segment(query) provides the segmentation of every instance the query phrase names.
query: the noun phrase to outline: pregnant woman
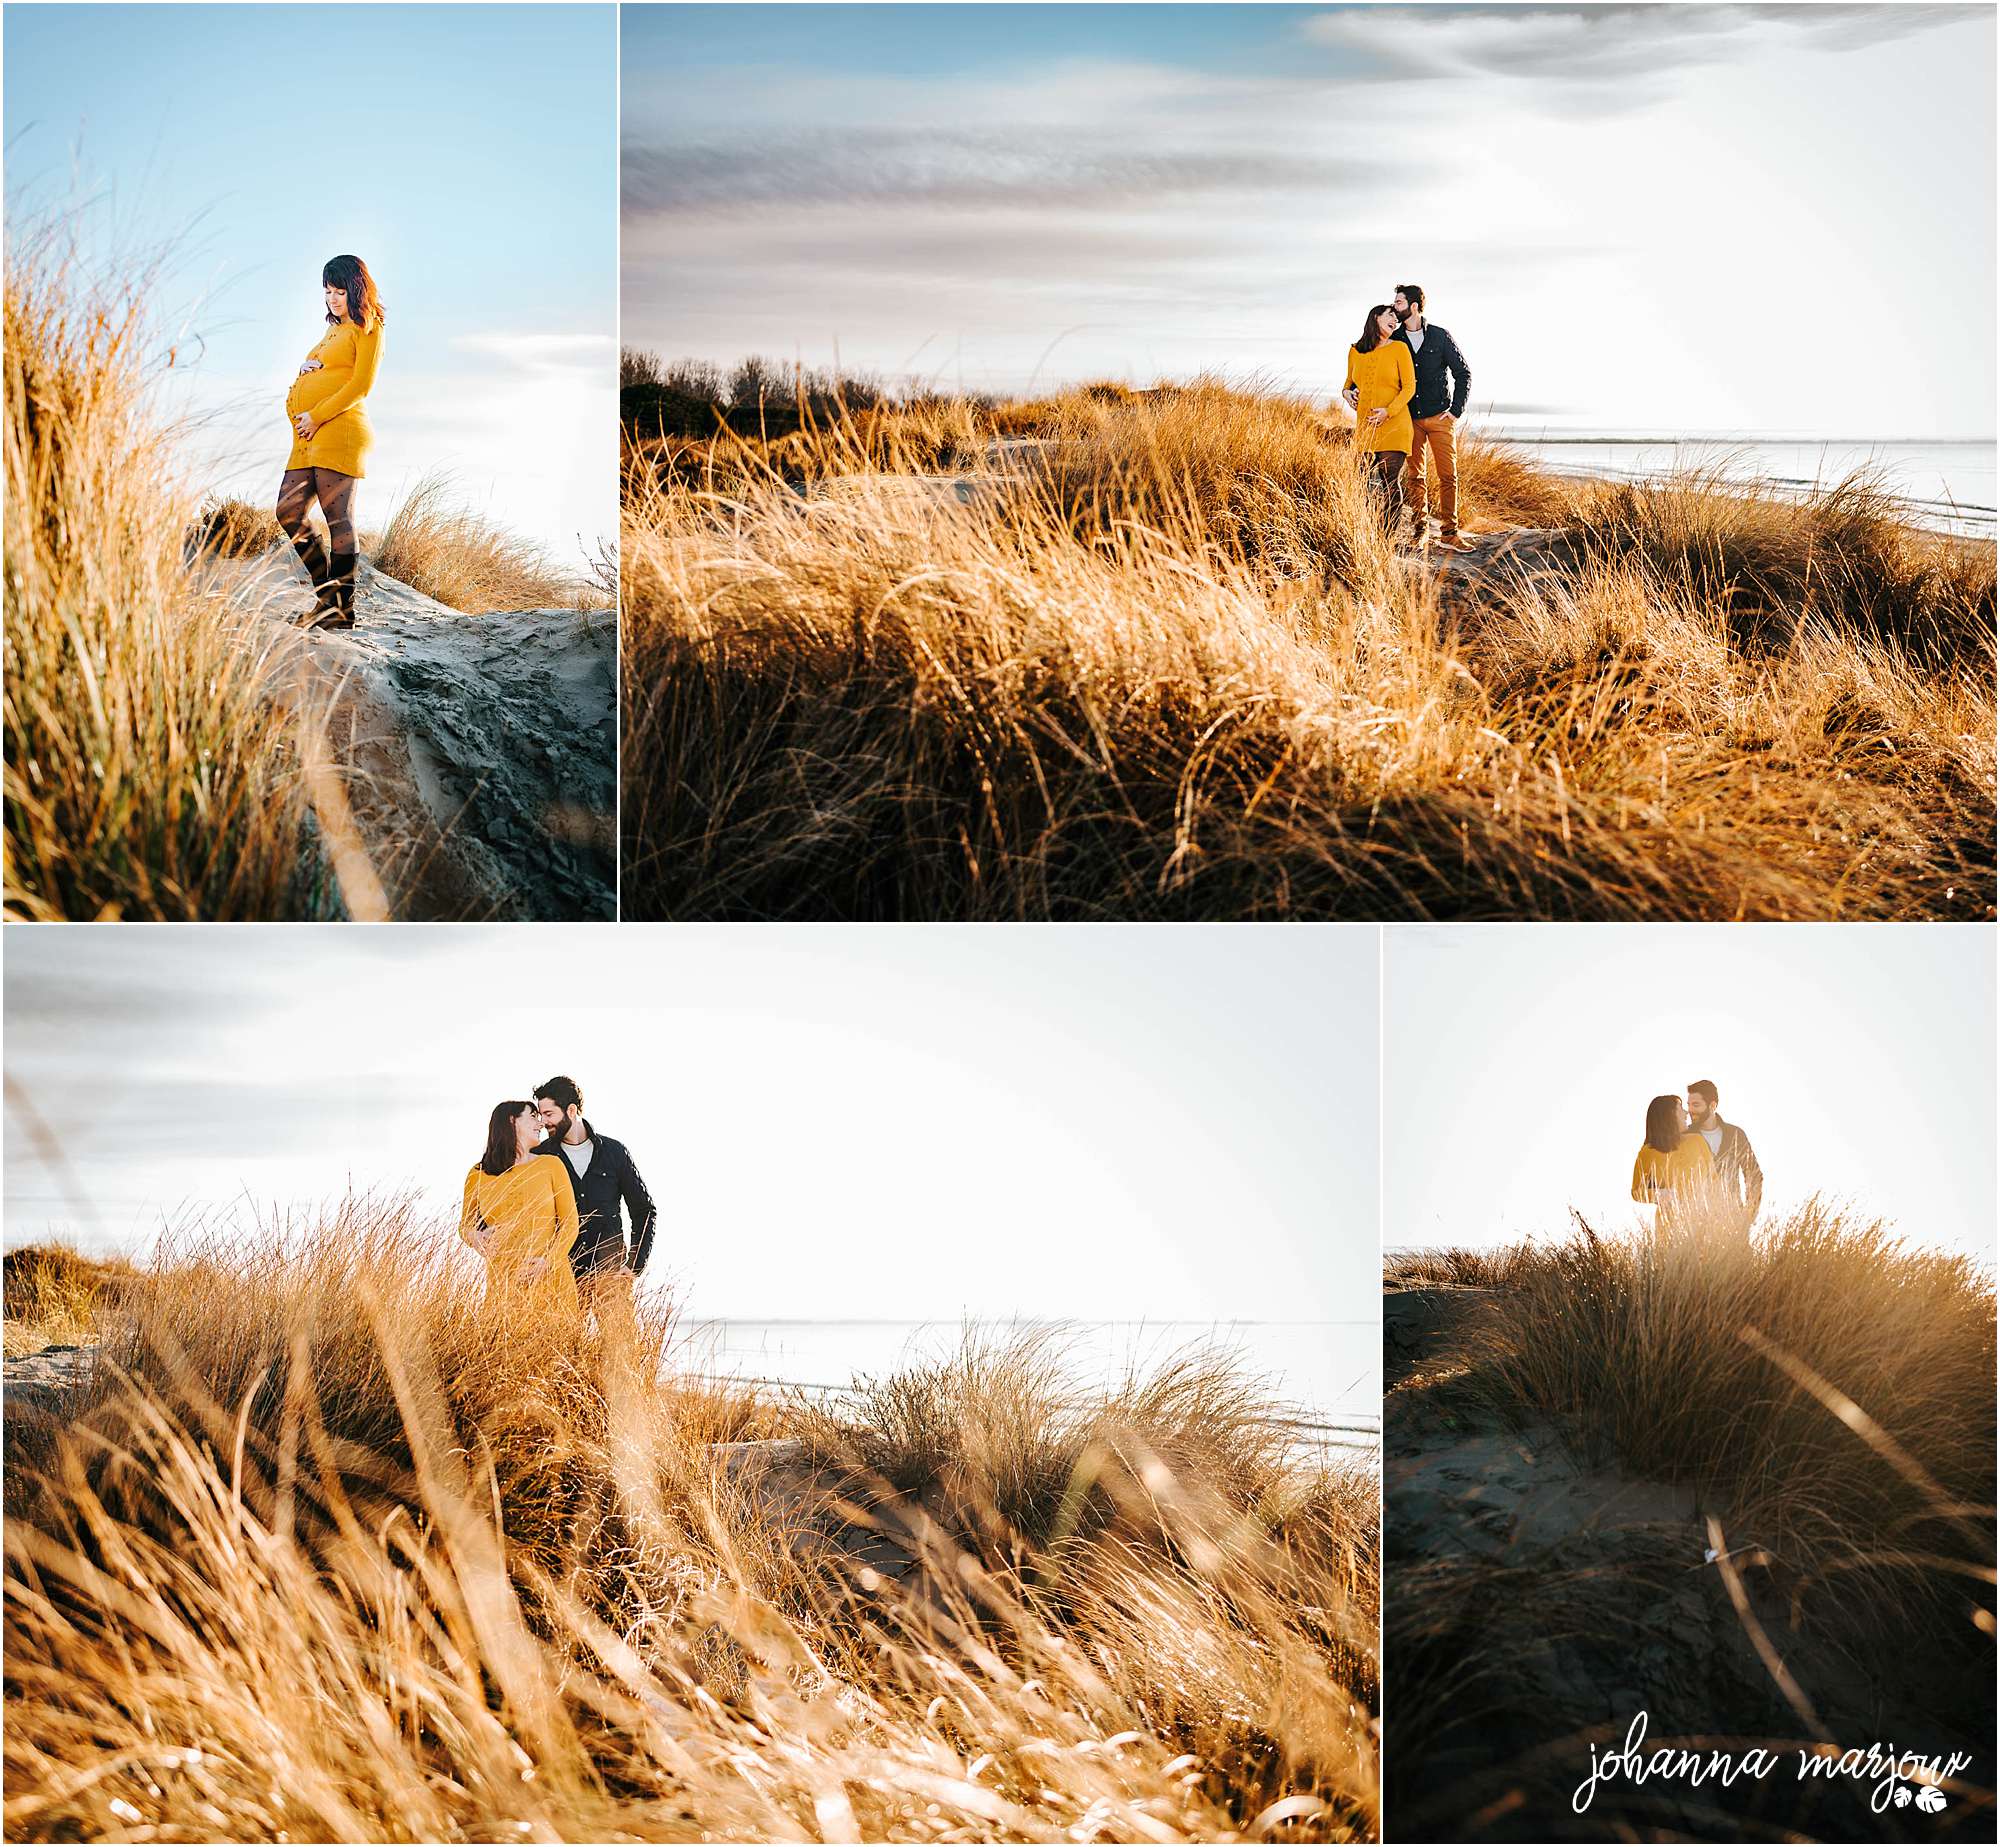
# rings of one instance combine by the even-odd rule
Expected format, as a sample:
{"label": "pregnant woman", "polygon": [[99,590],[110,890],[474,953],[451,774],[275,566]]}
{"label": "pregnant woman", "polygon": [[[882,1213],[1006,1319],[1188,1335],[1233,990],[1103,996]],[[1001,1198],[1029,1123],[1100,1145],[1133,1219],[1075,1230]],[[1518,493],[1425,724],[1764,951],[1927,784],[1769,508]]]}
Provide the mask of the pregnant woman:
{"label": "pregnant woman", "polygon": [[[376,378],[382,343],[383,307],[371,273],[358,257],[339,254],[322,268],[327,330],[301,366],[284,404],[293,442],[279,488],[276,515],[308,572],[316,593],[313,611],[297,619],[305,627],[353,628],[357,555],[352,500],[374,437],[363,403]],[[316,497],[326,520],[331,556],[322,550],[308,523],[309,508]]]}
{"label": "pregnant woman", "polygon": [[1383,497],[1392,534],[1398,529],[1403,506],[1403,470],[1415,436],[1408,407],[1415,393],[1414,361],[1408,345],[1393,338],[1399,325],[1393,306],[1384,303],[1370,310],[1359,341],[1350,348],[1344,394],[1354,406],[1356,450],[1373,457],[1375,489]]}
{"label": "pregnant woman", "polygon": [[488,1263],[487,1305],[509,1312],[527,1310],[580,1319],[579,1295],[569,1255],[579,1231],[579,1218],[567,1161],[536,1153],[543,1127],[535,1102],[507,1100],[491,1111],[485,1154],[465,1177],[460,1234]]}

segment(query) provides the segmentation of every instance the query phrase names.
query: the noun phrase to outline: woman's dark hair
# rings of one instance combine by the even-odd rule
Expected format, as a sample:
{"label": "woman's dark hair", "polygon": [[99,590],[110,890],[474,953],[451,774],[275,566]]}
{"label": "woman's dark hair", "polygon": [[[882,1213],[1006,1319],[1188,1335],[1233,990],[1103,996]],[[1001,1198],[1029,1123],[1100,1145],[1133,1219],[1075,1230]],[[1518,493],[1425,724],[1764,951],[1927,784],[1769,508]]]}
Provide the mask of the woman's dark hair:
{"label": "woman's dark hair", "polygon": [[[342,254],[331,259],[323,266],[322,285],[338,287],[346,292],[348,319],[363,330],[385,322],[385,310],[373,277],[362,260],[350,254]],[[327,317],[330,323],[338,318],[329,313]]]}
{"label": "woman's dark hair", "polygon": [[1371,352],[1383,341],[1377,324],[1379,315],[1391,311],[1393,304],[1377,304],[1369,310],[1361,338],[1356,344],[1356,350],[1364,354]]}
{"label": "woman's dark hair", "polygon": [[1646,1109],[1646,1145],[1664,1153],[1673,1153],[1682,1142],[1681,1105],[1678,1095],[1664,1095],[1653,1098]]}
{"label": "woman's dark hair", "polygon": [[497,1104],[490,1115],[486,1147],[479,1166],[490,1176],[505,1174],[516,1163],[517,1151],[513,1123],[524,1112],[534,1108],[529,1100],[510,1100]]}

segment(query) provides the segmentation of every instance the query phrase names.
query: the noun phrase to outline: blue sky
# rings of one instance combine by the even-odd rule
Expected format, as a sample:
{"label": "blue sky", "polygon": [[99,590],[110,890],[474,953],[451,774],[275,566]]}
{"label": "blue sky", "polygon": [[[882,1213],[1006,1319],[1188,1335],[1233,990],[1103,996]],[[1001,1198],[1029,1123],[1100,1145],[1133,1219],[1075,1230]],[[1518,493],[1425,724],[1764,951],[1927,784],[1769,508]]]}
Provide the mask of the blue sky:
{"label": "blue sky", "polygon": [[5,972],[6,1077],[60,1137],[84,1200],[42,1161],[18,1107],[6,1113],[5,1222],[10,1243],[65,1225],[87,1242],[142,1246],[167,1214],[336,1199],[344,1189],[418,1187],[448,1217],[493,1105],[562,1070],[579,1079],[592,1121],[627,1142],[665,1211],[661,1258],[693,1316],[938,1318],[1023,1313],[1091,1320],[1373,1320],[1377,1293],[1376,930],[1365,926],[1299,930],[958,927],[429,927],[313,931],[308,981],[295,926],[9,931]]}
{"label": "blue sky", "polygon": [[1266,73],[1284,58],[1295,40],[1296,20],[1291,8],[1184,5],[1044,5],[1026,22],[1016,4],[810,6],[790,11],[774,24],[771,7],[713,4],[633,8],[627,15],[623,63],[627,79],[668,78],[685,69],[762,63],[773,56],[774,33],[780,34],[785,63],[864,78],[872,74],[951,78],[970,70],[1032,66],[1053,49],[1063,57],[1121,60],[1141,47],[1149,57],[1219,70]]}
{"label": "blue sky", "polygon": [[1330,394],[1366,308],[1400,280],[1420,281],[1473,363],[1475,410],[1518,427],[1758,431],[1869,438],[1990,439],[1994,428],[1994,13],[1987,7],[662,6],[638,3],[622,13],[625,341],[724,362],[749,350],[983,390],[1111,375],[1140,382],[1208,370]]}
{"label": "blue sky", "polygon": [[318,277],[326,257],[357,252],[377,275],[389,312],[385,363],[369,408],[378,438],[359,511],[363,527],[379,525],[400,493],[433,467],[451,471],[465,500],[570,559],[615,526],[616,69],[614,8],[600,5],[92,6],[8,5],[4,20],[7,202],[11,233],[32,212],[79,208],[88,250],[123,264],[165,251],[170,259],[158,302],[164,331],[199,335],[199,363],[176,366],[170,403],[204,419],[195,450],[199,480],[265,499],[284,461],[283,391],[323,326]]}
{"label": "blue sky", "polygon": [[1766,1176],[1766,1207],[1793,1205],[1817,1191],[1889,1220],[1912,1243],[1967,1253],[1990,1267],[1995,1257],[1995,941],[1991,928],[1971,925],[1484,925],[1389,929],[1385,955],[1384,1240],[1388,1246],[1488,1244],[1528,1234],[1562,1236],[1573,1204],[1600,1230],[1642,1222],[1628,1191],[1648,1100],[1706,1077],[1718,1085],[1720,1113],[1749,1132]]}

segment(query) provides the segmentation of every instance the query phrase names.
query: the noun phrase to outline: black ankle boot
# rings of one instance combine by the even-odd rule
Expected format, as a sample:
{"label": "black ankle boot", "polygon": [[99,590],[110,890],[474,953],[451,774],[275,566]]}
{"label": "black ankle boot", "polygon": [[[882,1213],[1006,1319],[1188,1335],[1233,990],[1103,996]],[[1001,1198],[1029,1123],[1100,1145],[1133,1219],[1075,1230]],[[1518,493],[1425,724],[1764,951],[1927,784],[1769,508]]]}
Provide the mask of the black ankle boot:
{"label": "black ankle boot", "polygon": [[314,534],[309,532],[293,540],[294,548],[312,584],[315,594],[314,608],[310,614],[296,619],[309,624],[336,612],[336,604],[331,579],[332,569],[327,554]]}
{"label": "black ankle boot", "polygon": [[336,612],[318,626],[345,629],[355,627],[355,602],[358,571],[358,554],[354,552],[335,552],[331,558],[330,583]]}

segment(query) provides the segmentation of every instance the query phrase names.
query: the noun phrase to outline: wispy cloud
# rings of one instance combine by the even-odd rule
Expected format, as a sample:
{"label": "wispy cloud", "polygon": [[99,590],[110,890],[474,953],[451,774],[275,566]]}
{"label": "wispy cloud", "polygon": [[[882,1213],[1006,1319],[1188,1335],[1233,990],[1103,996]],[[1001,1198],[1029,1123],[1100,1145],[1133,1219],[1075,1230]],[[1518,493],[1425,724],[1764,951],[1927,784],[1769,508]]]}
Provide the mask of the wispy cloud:
{"label": "wispy cloud", "polygon": [[1315,14],[1302,23],[1301,35],[1309,44],[1350,55],[1352,78],[1371,82],[1502,81],[1557,111],[1617,111],[1665,94],[1686,71],[1731,60],[1760,44],[1787,39],[1800,50],[1845,51],[1883,43],[1979,16],[1984,9],[1946,6],[1694,5],[1649,4],[1463,9],[1371,5]]}
{"label": "wispy cloud", "polygon": [[994,131],[945,133],[887,128],[801,134],[776,140],[672,146],[626,145],[622,160],[623,205],[628,216],[652,212],[721,213],[775,206],[877,204],[962,209],[1121,209],[1136,205],[1157,207],[1201,196],[1342,188],[1365,176],[1361,164],[1292,151],[1250,148],[1197,151],[1115,145]]}
{"label": "wispy cloud", "polygon": [[[1182,8],[1208,24],[1156,40],[1142,8],[1019,7],[1005,43],[956,39],[952,7],[844,12],[838,61],[798,54],[775,9],[741,8],[720,52],[674,63],[672,9],[659,9],[653,61],[624,85],[623,294],[627,341],[727,364],[753,350],[899,376],[922,364],[974,389],[1097,375],[1146,379],[1207,370],[1330,391],[1362,310],[1398,276],[1420,277],[1505,415],[1606,425],[1824,429],[1857,401],[1827,388],[1911,272],[1936,275],[1984,328],[1991,316],[1991,11],[1964,7],[1392,7],[1331,10]],[[1715,308],[1760,264],[1790,300],[1809,289],[1815,309],[1791,325],[1811,364],[1779,369],[1715,363]],[[1969,357],[1920,350],[1893,412],[1897,427],[1968,433],[1971,407],[1992,401],[1984,349]]]}
{"label": "wispy cloud", "polygon": [[[1307,302],[1325,289],[1329,244],[1362,241],[1361,215],[1391,169],[1372,122],[1333,108],[1324,71],[1260,77],[1057,55],[1029,70],[974,71],[922,83],[903,76],[840,88],[809,72],[783,72],[784,108],[773,109],[773,72],[732,68],[706,75],[689,110],[655,110],[635,96],[622,163],[628,329],[642,339],[728,358],[750,347],[792,353],[802,338],[871,370],[900,374],[912,351],[959,368],[967,385],[1020,384],[1059,333],[1066,363],[1103,371],[1107,355],[1159,340],[1129,363],[1183,369],[1199,362],[1178,327],[1226,319],[1238,369],[1271,360],[1271,334],[1257,330],[1274,290]],[[664,339],[651,333],[651,303],[671,300],[682,332]],[[1420,149],[1396,162],[1400,184],[1436,171]],[[909,336],[878,337],[886,293]]]}

